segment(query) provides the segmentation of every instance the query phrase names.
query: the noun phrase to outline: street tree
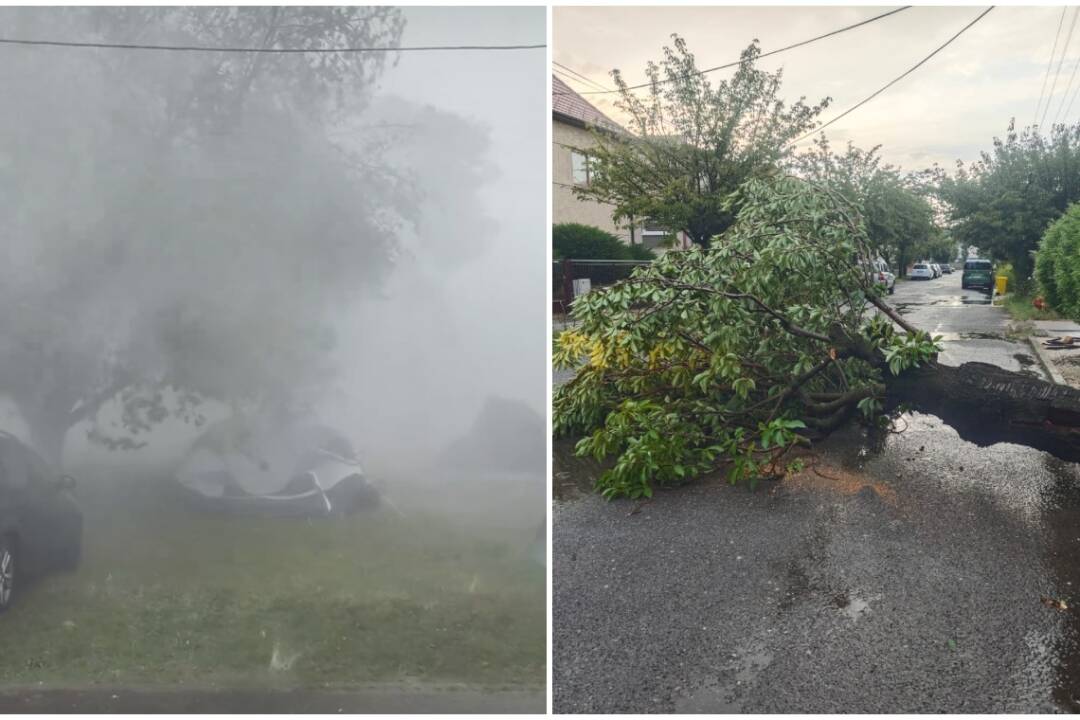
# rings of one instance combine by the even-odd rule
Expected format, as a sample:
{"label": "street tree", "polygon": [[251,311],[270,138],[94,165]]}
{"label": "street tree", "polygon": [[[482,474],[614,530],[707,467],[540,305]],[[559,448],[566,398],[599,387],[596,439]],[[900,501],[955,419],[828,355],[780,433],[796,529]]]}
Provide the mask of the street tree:
{"label": "street tree", "polygon": [[1045,449],[1067,459],[1080,459],[1080,392],[976,362],[954,367],[938,364],[939,339],[911,325],[884,301],[864,262],[873,251],[859,208],[829,186],[778,173],[746,181],[729,203],[738,209],[736,223],[711,247],[669,252],[618,284],[586,294],[576,301],[571,313],[581,326],[559,335],[552,359],[557,366],[576,370],[576,376],[555,390],[553,408],[554,432],[579,437],[578,453],[615,461],[599,478],[598,487],[606,497],[650,497],[654,486],[677,483],[721,467],[733,483],[784,473],[787,452],[858,417],[878,425],[901,403],[938,415],[965,437],[981,444],[1007,440]]}
{"label": "street tree", "polygon": [[[240,411],[300,412],[334,378],[335,315],[365,292],[375,290],[402,250],[401,238],[416,229],[419,199],[446,192],[442,200],[481,223],[461,179],[475,179],[473,155],[485,143],[483,133],[430,110],[411,113],[429,127],[394,141],[401,146],[442,137],[439,164],[459,170],[433,172],[446,187],[433,189],[426,179],[391,169],[383,135],[353,127],[371,101],[371,84],[392,55],[359,53],[257,55],[219,52],[177,53],[5,46],[0,71],[6,98],[0,117],[0,223],[4,260],[0,267],[0,297],[8,311],[0,325],[0,392],[14,400],[29,426],[32,444],[56,461],[70,427],[95,417],[105,402],[121,400],[123,428],[93,428],[92,439],[114,448],[139,447],[138,436],[172,413],[199,422],[199,403],[210,397]],[[369,7],[225,8],[124,8],[6,9],[5,24],[24,37],[215,46],[310,47],[397,45],[405,22],[398,10]]]}
{"label": "street tree", "polygon": [[881,146],[876,146],[867,151],[848,143],[843,153],[834,153],[825,135],[821,134],[810,149],[792,157],[788,163],[794,173],[835,190],[861,210],[870,246],[903,275],[908,264],[917,259],[942,253],[940,230],[935,227],[933,209],[916,181],[893,166],[882,162],[879,152]]}
{"label": "street tree", "polygon": [[976,246],[986,255],[1011,262],[1017,280],[1026,284],[1034,269],[1033,253],[1047,226],[1063,213],[1070,203],[1080,200],[1080,124],[1052,126],[1048,134],[1041,133],[1038,127],[1028,127],[1018,131],[1013,120],[1007,128],[1004,139],[994,137],[992,151],[982,153],[979,160],[969,165],[958,161],[955,174],[951,176],[938,167],[934,171],[938,193],[949,209],[953,237],[965,246]]}
{"label": "street tree", "polygon": [[577,149],[591,159],[590,184],[574,188],[577,197],[614,205],[614,221],[649,221],[674,232],[682,231],[696,244],[704,246],[730,226],[735,216],[727,197],[753,174],[768,168],[785,156],[792,141],[813,128],[820,113],[828,106],[829,98],[810,106],[801,98],[790,105],[781,98],[782,71],[770,73],[755,66],[761,52],[756,40],[741,53],[741,62],[731,77],[713,84],[709,76],[701,73],[683,38],[673,34],[673,46],[665,47],[663,61],[649,63],[645,71],[650,85],[638,95],[616,69],[611,73],[620,95],[615,105],[629,118],[629,133],[594,132],[595,146]]}

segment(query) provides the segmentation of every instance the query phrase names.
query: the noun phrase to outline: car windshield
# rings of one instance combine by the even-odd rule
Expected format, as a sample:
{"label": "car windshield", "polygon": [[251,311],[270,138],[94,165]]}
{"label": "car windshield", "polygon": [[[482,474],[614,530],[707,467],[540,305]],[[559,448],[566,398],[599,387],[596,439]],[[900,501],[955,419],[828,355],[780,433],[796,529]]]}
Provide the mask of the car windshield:
{"label": "car windshield", "polygon": [[928,267],[924,264],[916,264],[913,269],[920,270],[924,270]]}
{"label": "car windshield", "polygon": [[964,270],[989,270],[992,264],[988,261],[983,260],[981,261],[969,261],[965,263]]}

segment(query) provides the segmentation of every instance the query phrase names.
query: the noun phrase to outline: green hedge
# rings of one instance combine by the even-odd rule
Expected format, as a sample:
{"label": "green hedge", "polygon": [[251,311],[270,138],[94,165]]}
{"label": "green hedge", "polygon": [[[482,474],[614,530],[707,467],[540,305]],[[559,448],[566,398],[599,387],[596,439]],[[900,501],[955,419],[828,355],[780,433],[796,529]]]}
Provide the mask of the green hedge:
{"label": "green hedge", "polygon": [[1047,229],[1042,238],[1036,256],[1035,277],[1044,298],[1048,305],[1066,317],[1080,322],[1080,204],[1072,204],[1064,214]]}
{"label": "green hedge", "polygon": [[563,223],[553,225],[553,250],[555,259],[633,259],[652,260],[656,258],[651,250],[639,245],[631,246],[625,244],[615,236],[597,227],[574,223]]}

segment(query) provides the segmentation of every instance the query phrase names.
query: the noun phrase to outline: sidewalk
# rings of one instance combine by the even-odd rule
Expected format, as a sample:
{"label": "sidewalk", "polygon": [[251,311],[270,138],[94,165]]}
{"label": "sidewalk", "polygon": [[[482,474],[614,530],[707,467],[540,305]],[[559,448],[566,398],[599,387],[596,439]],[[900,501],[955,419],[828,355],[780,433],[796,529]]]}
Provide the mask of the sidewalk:
{"label": "sidewalk", "polygon": [[1067,320],[1039,320],[1032,321],[1036,331],[1029,339],[1030,344],[1043,365],[1050,374],[1053,381],[1059,384],[1080,388],[1080,344],[1076,348],[1064,349],[1048,349],[1042,345],[1045,339],[1054,337],[1067,336],[1080,337],[1080,324]]}

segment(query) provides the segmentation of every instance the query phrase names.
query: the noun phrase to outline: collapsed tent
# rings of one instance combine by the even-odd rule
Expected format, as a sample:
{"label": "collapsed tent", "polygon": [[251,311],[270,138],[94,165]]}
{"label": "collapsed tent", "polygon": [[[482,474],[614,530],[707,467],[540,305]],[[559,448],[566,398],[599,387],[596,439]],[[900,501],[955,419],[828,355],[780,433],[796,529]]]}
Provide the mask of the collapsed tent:
{"label": "collapsed tent", "polygon": [[349,514],[379,504],[379,494],[366,479],[354,449],[341,433],[320,425],[259,426],[230,419],[214,425],[195,442],[175,476],[194,504],[205,509],[228,512],[288,516],[323,516]]}

